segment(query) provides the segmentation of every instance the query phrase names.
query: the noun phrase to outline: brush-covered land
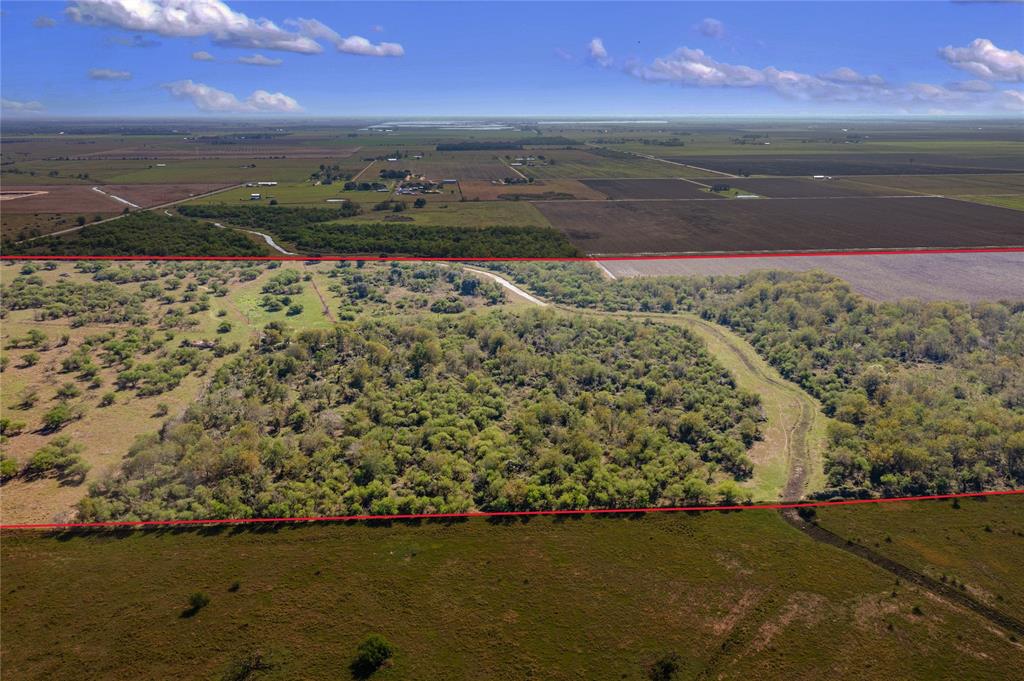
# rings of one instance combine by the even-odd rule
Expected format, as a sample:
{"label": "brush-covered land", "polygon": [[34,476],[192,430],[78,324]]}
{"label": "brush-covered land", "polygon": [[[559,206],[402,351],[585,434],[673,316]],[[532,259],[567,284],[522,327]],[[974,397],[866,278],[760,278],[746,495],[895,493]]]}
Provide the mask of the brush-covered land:
{"label": "brush-covered land", "polygon": [[847,284],[821,272],[799,273],[757,272],[745,275],[698,278],[660,277],[609,282],[594,268],[582,265],[490,264],[537,294],[564,305],[606,310],[695,313],[741,334],[781,374],[821,401],[825,413],[835,419],[829,426],[826,465],[828,484],[819,496],[906,495],[1024,486],[1024,310],[1024,301],[974,303],[914,302],[874,303],[852,292]]}

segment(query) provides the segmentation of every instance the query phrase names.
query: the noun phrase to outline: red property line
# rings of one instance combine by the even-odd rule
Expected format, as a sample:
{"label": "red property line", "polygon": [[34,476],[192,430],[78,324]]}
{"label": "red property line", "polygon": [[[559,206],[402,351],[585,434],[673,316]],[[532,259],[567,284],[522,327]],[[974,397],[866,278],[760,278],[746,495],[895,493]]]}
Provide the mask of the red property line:
{"label": "red property line", "polygon": [[140,521],[122,521],[61,523],[0,524],[0,530],[99,528],[129,528],[200,525],[238,525],[268,523],[293,523],[449,519],[577,515],[621,514],[762,510],[774,510],[932,500],[938,500],[1013,495],[1024,495],[1024,489],[883,498],[832,501],[739,505],[629,508],[607,509],[555,510],[482,512],[406,514],[327,516],[263,518],[195,519]]}
{"label": "red property line", "polygon": [[287,256],[283,255],[253,256],[195,256],[91,255],[0,255],[0,260],[65,261],[91,260],[132,261],[352,261],[387,262],[393,261],[420,262],[485,262],[489,261],[506,262],[587,262],[610,261],[711,259],[746,258],[846,256],[988,253],[1003,253],[1024,252],[1024,246],[1003,247],[918,249],[803,251],[792,251],[741,253],[705,253],[662,255],[642,255],[563,257],[433,257],[411,256]]}

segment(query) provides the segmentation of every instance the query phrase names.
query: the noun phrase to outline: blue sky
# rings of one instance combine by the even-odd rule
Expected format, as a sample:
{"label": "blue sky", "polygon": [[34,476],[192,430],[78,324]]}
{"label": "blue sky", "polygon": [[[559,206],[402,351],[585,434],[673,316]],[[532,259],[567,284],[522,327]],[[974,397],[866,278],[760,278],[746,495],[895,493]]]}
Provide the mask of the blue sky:
{"label": "blue sky", "polygon": [[84,0],[71,2],[3,2],[0,80],[5,117],[111,116],[116,117],[226,116],[607,115],[926,113],[1007,115],[1024,110],[1024,4],[985,2],[923,2],[447,3],[223,2],[219,0]]}

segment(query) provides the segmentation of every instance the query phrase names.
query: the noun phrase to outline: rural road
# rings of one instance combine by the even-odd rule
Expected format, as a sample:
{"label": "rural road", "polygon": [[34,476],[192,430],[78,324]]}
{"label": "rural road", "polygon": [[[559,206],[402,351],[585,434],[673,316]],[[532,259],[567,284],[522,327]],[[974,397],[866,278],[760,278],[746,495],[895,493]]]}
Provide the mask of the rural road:
{"label": "rural road", "polygon": [[[25,239],[16,243],[25,243],[45,238],[76,232],[86,227],[98,225],[120,219],[125,216],[122,214],[94,222]],[[199,195],[191,196],[170,202],[143,209],[153,211],[162,209],[195,199],[211,196],[243,186],[242,184],[236,184]],[[135,204],[131,204],[125,200],[107,193],[94,186],[92,189],[115,199],[130,206],[135,206]],[[165,209],[164,213],[170,215]]]}
{"label": "rural road", "polygon": [[115,200],[132,208],[138,209],[142,207],[121,197],[111,194],[108,192],[104,191],[97,186],[93,186],[91,189],[94,191],[109,197]]}
{"label": "rural road", "polygon": [[220,223],[212,222],[214,226],[224,229],[233,229],[250,233],[262,237],[268,245],[283,255],[293,256],[298,254],[286,250],[280,246],[268,235],[258,231],[240,228],[226,227]]}

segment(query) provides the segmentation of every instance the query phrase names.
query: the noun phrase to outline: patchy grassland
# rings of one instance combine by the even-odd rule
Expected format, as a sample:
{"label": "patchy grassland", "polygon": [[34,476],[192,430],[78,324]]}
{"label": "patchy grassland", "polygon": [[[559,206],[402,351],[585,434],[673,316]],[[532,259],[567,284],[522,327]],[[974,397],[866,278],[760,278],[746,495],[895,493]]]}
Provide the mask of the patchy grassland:
{"label": "patchy grassland", "polygon": [[[529,521],[285,526],[58,534],[4,532],[3,666],[11,679],[225,677],[234,664],[257,653],[270,667],[259,673],[260,679],[345,679],[357,644],[373,631],[383,635],[395,646],[395,658],[373,678],[515,679],[646,678],[646,666],[669,654],[679,655],[680,678],[755,678],[818,679],[823,668],[838,677],[999,679],[1024,660],[1021,646],[980,618],[897,582],[890,574],[794,531],[772,512],[672,514],[637,517],[538,518]],[[209,605],[187,617],[188,596],[195,591],[209,594]],[[941,514],[914,515],[916,523],[940,524]],[[1012,512],[1011,500],[990,505],[992,514]]]}
{"label": "patchy grassland", "polygon": [[993,607],[1011,613],[1024,611],[1024,515],[1024,498],[985,498],[951,501],[871,505],[856,509],[824,508],[817,510],[818,523],[823,527],[934,578],[961,588],[975,598]]}

